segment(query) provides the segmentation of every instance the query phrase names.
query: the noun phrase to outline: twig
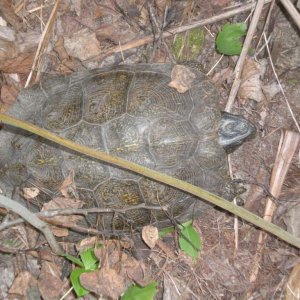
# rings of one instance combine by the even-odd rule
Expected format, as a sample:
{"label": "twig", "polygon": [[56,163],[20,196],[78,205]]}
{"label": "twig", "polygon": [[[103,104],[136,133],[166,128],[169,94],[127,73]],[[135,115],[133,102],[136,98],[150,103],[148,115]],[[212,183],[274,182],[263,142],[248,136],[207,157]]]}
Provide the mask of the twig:
{"label": "twig", "polygon": [[[92,208],[84,209],[74,208],[66,209],[48,210],[37,213],[35,215],[39,217],[50,218],[57,216],[65,215],[82,215],[86,216],[89,214],[95,214],[120,213],[124,214],[129,211],[138,209],[155,210],[165,211],[169,208],[166,206],[148,206],[143,203],[141,203],[141,204],[133,206],[118,209],[102,208]],[[2,223],[0,226],[0,231],[1,231],[9,227],[14,226],[23,222],[24,220],[20,218],[12,221]]]}
{"label": "twig", "polygon": [[276,225],[266,221],[254,214],[241,207],[239,207],[228,201],[220,197],[191,184],[162,173],[115,156],[112,156],[104,152],[90,148],[67,139],[65,139],[47,130],[38,127],[28,122],[23,121],[4,114],[0,114],[0,122],[19,128],[21,128],[34,134],[36,134],[44,138],[74,151],[114,165],[123,169],[129,170],[154,180],[181,190],[211,203],[216,206],[234,214],[262,229],[272,234],[294,246],[300,248],[300,239],[292,235]]}
{"label": "twig", "polygon": [[20,216],[34,227],[40,231],[42,232],[53,251],[57,254],[59,254],[63,253],[63,252],[60,247],[56,241],[54,236],[51,231],[48,227],[46,223],[40,220],[36,215],[31,212],[26,208],[17,202],[13,200],[2,195],[0,195],[0,206],[12,211]]}
{"label": "twig", "polygon": [[281,4],[282,4],[293,19],[296,24],[298,28],[299,30],[300,28],[300,15],[299,13],[291,2],[290,0],[280,0]]}
{"label": "twig", "polygon": [[243,46],[242,50],[237,63],[234,71],[235,75],[235,77],[230,93],[227,104],[225,108],[225,111],[229,112],[231,109],[240,86],[241,79],[241,75],[246,57],[248,53],[252,40],[254,34],[256,30],[257,25],[264,6],[265,2],[264,0],[258,0],[257,3],[255,10],[253,14],[253,17],[248,30],[247,33]]}
{"label": "twig", "polygon": [[[270,185],[270,192],[275,198],[279,197],[284,181],[294,154],[299,144],[300,138],[300,134],[295,132],[290,131],[286,131],[284,135],[281,139],[279,144],[274,166],[272,173]],[[256,253],[250,278],[251,283],[255,282],[259,271],[259,266],[265,246],[267,236],[264,232],[260,232],[258,239]],[[271,222],[274,213],[277,206],[269,196],[265,207],[264,218],[267,221]]]}
{"label": "twig", "polygon": [[50,16],[43,32],[37,49],[32,67],[26,81],[25,87],[28,87],[33,75],[33,72],[36,71],[37,65],[40,64],[41,60],[42,51],[44,51],[49,41],[50,35],[50,33],[53,27],[54,21],[60,0],[56,0],[56,2],[53,8]]}

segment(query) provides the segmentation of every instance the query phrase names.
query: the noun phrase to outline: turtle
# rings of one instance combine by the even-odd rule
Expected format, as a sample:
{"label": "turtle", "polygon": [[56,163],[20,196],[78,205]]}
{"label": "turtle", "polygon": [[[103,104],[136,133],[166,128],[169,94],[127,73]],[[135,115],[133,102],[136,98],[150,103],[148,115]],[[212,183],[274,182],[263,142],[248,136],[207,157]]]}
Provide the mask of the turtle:
{"label": "turtle", "polygon": [[[232,198],[226,155],[255,134],[255,126],[243,117],[221,112],[219,105],[219,93],[214,84],[197,68],[189,67],[196,77],[188,91],[181,93],[168,85],[171,80],[172,64],[138,64],[130,65],[111,66],[48,78],[29,88],[22,90],[14,104],[7,113],[13,116],[33,123],[71,140],[162,172],[203,188],[227,199]],[[77,197],[85,202],[85,207],[116,208],[125,208],[143,203],[147,206],[167,206],[169,211],[137,209],[126,211],[123,215],[107,214],[97,216],[97,223],[104,230],[116,231],[139,227],[149,224],[161,227],[175,221],[182,222],[204,211],[211,206],[204,201],[176,189],[135,174],[75,153],[34,135],[4,126],[0,133],[0,186],[4,194],[22,201],[18,193],[13,193],[15,187],[38,187],[40,194],[26,204],[33,211],[37,211],[46,202],[59,193],[58,189],[66,176],[73,171]],[[91,215],[89,223],[95,224],[96,217]]]}

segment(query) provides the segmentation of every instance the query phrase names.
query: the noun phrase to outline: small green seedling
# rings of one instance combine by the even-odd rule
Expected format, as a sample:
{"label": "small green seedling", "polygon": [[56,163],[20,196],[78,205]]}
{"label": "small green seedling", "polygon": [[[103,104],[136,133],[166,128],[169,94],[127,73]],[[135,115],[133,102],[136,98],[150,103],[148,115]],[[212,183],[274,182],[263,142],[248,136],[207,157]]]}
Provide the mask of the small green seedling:
{"label": "small green seedling", "polygon": [[241,53],[242,47],[241,37],[246,35],[247,27],[248,26],[244,23],[238,23],[234,24],[225,24],[222,28],[220,32],[218,34],[216,38],[216,46],[219,53],[226,55],[238,55]]}
{"label": "small green seedling", "polygon": [[142,287],[138,285],[134,285],[130,286],[121,298],[121,300],[153,300],[153,299],[157,292],[157,287],[158,283],[156,282],[152,282],[147,285],[148,286]]}
{"label": "small green seedling", "polygon": [[[191,256],[193,259],[196,258],[201,250],[202,245],[201,238],[198,232],[193,228],[192,224],[192,220],[190,220],[180,225],[179,226],[180,231],[179,232],[179,246],[181,250],[189,256]],[[159,237],[162,238],[168,234],[174,231],[174,227],[167,227],[160,230],[159,231]]]}
{"label": "small green seedling", "polygon": [[81,284],[80,281],[80,276],[81,274],[96,270],[98,269],[99,262],[96,256],[95,257],[94,249],[92,248],[88,248],[80,253],[80,259],[68,254],[63,254],[64,257],[80,267],[81,268],[76,268],[71,272],[70,279],[73,287],[77,296],[77,297],[81,297],[89,293],[89,290],[85,289]]}
{"label": "small green seedling", "polygon": [[196,258],[201,250],[202,244],[200,236],[198,232],[193,228],[192,224],[192,220],[190,220],[180,225],[179,242],[180,249],[188,255],[194,259]]}

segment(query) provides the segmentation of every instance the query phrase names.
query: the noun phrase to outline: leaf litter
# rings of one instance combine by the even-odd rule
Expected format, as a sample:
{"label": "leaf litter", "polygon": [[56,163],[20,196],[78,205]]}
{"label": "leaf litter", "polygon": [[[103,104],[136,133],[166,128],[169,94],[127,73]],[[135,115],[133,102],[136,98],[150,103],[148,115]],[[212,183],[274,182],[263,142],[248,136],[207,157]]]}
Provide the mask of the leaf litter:
{"label": "leaf litter", "polygon": [[[238,250],[234,246],[235,234],[232,227],[232,218],[220,211],[212,211],[196,222],[201,229],[202,251],[196,265],[178,253],[178,241],[174,233],[167,234],[160,243],[155,244],[152,253],[159,252],[150,264],[147,260],[138,261],[130,255],[134,243],[107,241],[98,238],[90,237],[93,243],[103,243],[105,247],[94,249],[102,267],[90,275],[86,273],[82,275],[83,283],[97,294],[116,297],[134,282],[145,287],[155,277],[171,278],[168,284],[176,290],[185,281],[189,290],[186,299],[201,297],[228,298],[239,298],[248,292],[250,268],[256,249],[256,232],[246,224],[240,224]],[[151,34],[151,25],[143,1],[103,1],[97,4],[97,1],[61,1],[54,32],[49,40],[40,65],[41,71],[51,74],[62,74],[91,67],[123,62],[128,63],[144,62],[145,57],[153,57],[152,63],[165,59],[169,56],[162,47],[153,48],[153,44],[139,48],[132,47],[113,55],[104,55],[119,45]],[[262,182],[267,182],[269,171],[274,162],[281,128],[294,128],[288,111],[278,92],[278,87],[270,70],[269,59],[262,51],[256,60],[247,58],[243,71],[242,81],[234,111],[245,116],[260,126],[261,134],[254,142],[238,150],[232,156],[232,169],[236,177],[252,181],[260,169],[264,169]],[[5,300],[9,294],[23,296],[26,292],[37,293],[47,299],[62,297],[70,287],[69,275],[73,266],[56,258],[44,249],[46,241],[25,224],[7,228],[1,232],[1,252],[21,254],[29,259],[37,256],[42,258],[39,272],[28,271],[12,267],[12,256],[5,254],[5,264],[1,259],[0,268],[6,280],[1,282],[1,295]],[[24,6],[10,6],[4,16],[6,21],[0,27],[0,39],[3,46],[0,56],[1,82],[1,111],[5,110],[14,100],[18,92],[24,85],[33,63],[37,46],[46,23],[51,13],[53,1],[42,9],[38,1],[32,1]],[[272,57],[292,106],[298,117],[300,110],[299,72],[295,71],[299,64],[298,54],[300,43],[291,20],[286,18],[281,11],[268,30],[274,31]],[[292,257],[297,257],[297,252],[281,242],[269,239],[252,296],[266,298],[275,297],[284,292],[286,281],[293,265],[283,268]],[[170,1],[156,0],[155,5],[159,20],[169,19],[167,23],[173,25],[207,18],[221,12],[235,1],[191,1],[187,6],[184,0],[173,5]],[[284,207],[288,213],[285,219],[289,228],[296,228],[300,213],[293,209],[294,202],[289,202],[298,193],[294,186],[299,183],[299,162],[294,160],[287,178],[287,184],[278,200],[285,199]],[[220,58],[214,47],[215,36],[225,21],[205,26],[203,46],[197,58],[203,66],[203,71],[208,72]],[[223,57],[211,74],[221,91],[221,105],[225,105],[232,82],[232,73],[236,57]],[[67,241],[71,232],[62,225],[77,226],[83,216],[62,216],[51,218],[59,223],[54,228],[61,238],[66,251],[76,255],[73,241]],[[61,191],[64,197],[51,199],[43,209],[80,208],[83,200],[70,197],[69,182]],[[254,201],[257,213],[261,211],[264,203],[264,190],[260,188]],[[294,285],[298,272],[296,267],[288,283],[295,291],[298,287]],[[247,12],[232,18],[229,22],[245,21]],[[278,256],[271,252],[272,247],[278,249],[282,255]],[[35,193],[29,192],[28,202],[34,199]],[[0,213],[10,220],[14,218],[12,214]],[[159,287],[158,299],[163,296],[162,287]],[[172,50],[172,39],[166,39],[168,45]],[[74,299],[74,294],[68,294],[65,299]],[[165,11],[172,8],[168,18]],[[182,289],[176,295],[184,295]],[[174,252],[170,260],[169,251]],[[72,191],[76,193],[76,187],[72,187]],[[286,280],[282,280],[282,272]]]}

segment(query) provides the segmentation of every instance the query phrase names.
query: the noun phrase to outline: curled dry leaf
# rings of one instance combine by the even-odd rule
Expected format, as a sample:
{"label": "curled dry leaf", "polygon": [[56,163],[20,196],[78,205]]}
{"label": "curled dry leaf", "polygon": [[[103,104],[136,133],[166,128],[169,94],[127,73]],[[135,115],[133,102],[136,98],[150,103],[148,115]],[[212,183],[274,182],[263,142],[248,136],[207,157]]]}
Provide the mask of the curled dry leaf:
{"label": "curled dry leaf", "polygon": [[152,249],[155,247],[157,240],[158,242],[159,236],[159,235],[157,227],[156,227],[149,225],[148,226],[144,226],[142,230],[142,237],[145,243]]}
{"label": "curled dry leaf", "polygon": [[171,74],[172,81],[168,84],[169,86],[174,88],[180,93],[184,93],[189,90],[192,84],[196,77],[196,75],[186,66],[181,65],[177,65],[173,67]]}
{"label": "curled dry leaf", "polygon": [[89,248],[94,248],[98,242],[99,243],[100,243],[99,238],[100,237],[94,236],[93,237],[89,237],[82,240],[78,243],[76,245],[76,249],[79,253],[85,251],[83,250],[87,250]]}
{"label": "curled dry leaf", "polygon": [[240,99],[244,104],[246,100],[251,99],[260,102],[265,100],[270,101],[280,90],[278,84],[274,83],[270,85],[263,85],[262,78],[264,76],[266,69],[266,61],[264,60],[257,62],[250,59],[246,59],[241,78],[241,83],[238,95]]}
{"label": "curled dry leaf", "polygon": [[27,200],[33,199],[34,198],[39,195],[40,191],[38,188],[34,187],[29,187],[31,188],[23,188],[23,197]]}
{"label": "curled dry leaf", "polygon": [[69,197],[69,189],[74,189],[74,171],[71,171],[67,177],[64,180],[62,184],[59,189],[60,191],[64,197]]}

